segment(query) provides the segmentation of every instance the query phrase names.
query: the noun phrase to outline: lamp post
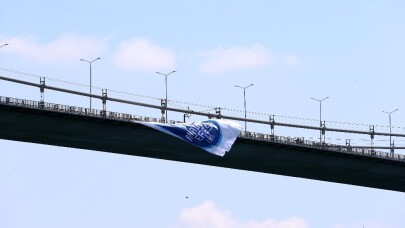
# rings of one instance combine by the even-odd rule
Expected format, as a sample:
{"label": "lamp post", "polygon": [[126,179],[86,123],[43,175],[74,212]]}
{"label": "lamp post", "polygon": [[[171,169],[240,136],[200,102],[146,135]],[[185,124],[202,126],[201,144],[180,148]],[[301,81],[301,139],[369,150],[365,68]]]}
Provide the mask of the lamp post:
{"label": "lamp post", "polygon": [[[399,110],[400,109],[396,109],[390,112],[384,111],[381,112],[387,113],[389,117],[389,121],[390,135],[390,147],[392,147],[392,143],[391,138],[392,140],[391,132],[392,134],[391,123],[391,114]],[[392,150],[391,151],[392,153]]]}
{"label": "lamp post", "polygon": [[244,87],[237,85],[234,86],[242,89],[243,89],[244,101],[244,106],[245,122],[245,132],[247,129],[247,123],[246,119],[247,119],[246,102],[246,89],[254,85],[255,84],[251,84],[249,85]]}
{"label": "lamp post", "polygon": [[[89,61],[84,59],[80,59],[80,61],[83,61],[89,63],[90,67],[90,94],[91,96],[92,92],[92,63],[95,61],[100,59],[101,58],[97,58],[91,61]],[[90,96],[90,109],[92,108],[92,97]]]}
{"label": "lamp post", "polygon": [[[320,107],[319,112],[320,110],[320,115],[319,120],[320,118],[320,127],[322,128],[322,101],[323,101],[329,98],[330,97],[326,97],[322,99],[320,99],[310,98],[313,100],[318,101],[320,106],[318,107]],[[322,143],[322,129],[320,131],[320,143]]]}
{"label": "lamp post", "polygon": [[183,116],[183,120],[184,124],[186,121],[186,117],[189,118],[191,117],[191,115],[187,113],[186,112]]}
{"label": "lamp post", "polygon": [[1,45],[0,48],[4,47],[5,46],[10,45],[6,43],[6,44]]}
{"label": "lamp post", "polygon": [[165,123],[167,123],[167,110],[168,102],[167,87],[167,77],[171,74],[176,72],[177,71],[172,71],[172,72],[165,74],[160,72],[156,72],[156,73],[164,76],[165,78],[165,84],[166,92],[166,96],[165,101],[166,99],[165,106]]}

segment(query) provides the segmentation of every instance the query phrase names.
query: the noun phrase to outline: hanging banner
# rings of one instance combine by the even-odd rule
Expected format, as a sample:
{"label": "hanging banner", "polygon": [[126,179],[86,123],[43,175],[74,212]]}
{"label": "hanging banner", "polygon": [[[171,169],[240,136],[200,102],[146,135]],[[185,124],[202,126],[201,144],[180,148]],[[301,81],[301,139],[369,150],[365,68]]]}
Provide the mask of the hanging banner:
{"label": "hanging banner", "polygon": [[199,147],[213,154],[220,156],[224,156],[226,152],[230,151],[231,148],[236,139],[239,135],[241,130],[241,126],[237,123],[229,120],[215,119],[217,120],[208,120],[200,122],[185,123],[167,124],[148,122],[136,122],[138,123],[152,128],[168,134],[183,140],[191,144]]}

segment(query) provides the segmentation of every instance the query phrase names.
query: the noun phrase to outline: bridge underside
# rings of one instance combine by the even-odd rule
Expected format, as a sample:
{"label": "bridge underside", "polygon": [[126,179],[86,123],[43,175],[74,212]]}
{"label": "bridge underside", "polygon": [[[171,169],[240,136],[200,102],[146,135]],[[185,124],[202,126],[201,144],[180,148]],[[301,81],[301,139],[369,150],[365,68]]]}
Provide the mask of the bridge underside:
{"label": "bridge underside", "polygon": [[237,169],[290,176],[383,189],[405,192],[405,163],[401,162],[341,153],[309,148],[304,148],[276,143],[244,139],[238,138],[231,151],[223,157],[215,156],[176,138],[138,124],[120,121],[33,109],[4,105],[0,105],[0,138],[10,140],[92,150],[185,162]]}

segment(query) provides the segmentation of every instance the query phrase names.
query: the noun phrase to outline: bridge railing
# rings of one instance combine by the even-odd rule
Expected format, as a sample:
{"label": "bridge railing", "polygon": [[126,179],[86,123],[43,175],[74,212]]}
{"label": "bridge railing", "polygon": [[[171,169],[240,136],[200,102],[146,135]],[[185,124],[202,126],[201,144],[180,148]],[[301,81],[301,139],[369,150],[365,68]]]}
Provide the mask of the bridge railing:
{"label": "bridge railing", "polygon": [[[391,160],[401,161],[405,162],[405,155],[385,152],[372,149],[359,148],[326,143],[322,143],[304,139],[303,137],[290,137],[245,131],[241,131],[239,138],[268,142],[271,142],[302,147],[313,148],[343,153],[374,157]],[[149,117],[131,114],[107,111],[59,104],[22,99],[0,96],[0,103],[12,106],[24,107],[28,108],[52,111],[57,112],[86,116],[122,121],[131,122],[138,121],[162,123],[162,119],[158,118]],[[172,124],[176,123],[176,121],[168,121]]]}
{"label": "bridge railing", "polygon": [[[81,107],[72,106],[59,104],[45,102],[41,102],[23,99],[13,98],[8,97],[0,96],[0,103],[8,105],[23,107],[38,109],[66,113],[70,113],[79,115],[99,117],[110,119],[125,121],[138,121],[153,122],[162,123],[162,120],[160,118],[156,118],[143,116],[124,113],[114,112],[109,111],[103,112],[102,110],[85,108]],[[177,121],[170,121],[170,123],[174,123]]]}
{"label": "bridge railing", "polygon": [[261,141],[273,142],[283,144],[297,146],[301,147],[314,148],[331,151],[352,154],[374,157],[392,160],[405,161],[405,155],[399,154],[394,154],[382,151],[378,151],[373,149],[359,148],[348,146],[339,145],[326,143],[321,143],[318,141],[314,141],[306,140],[302,137],[291,137],[279,136],[254,132],[242,131],[239,137],[241,138],[250,139]]}

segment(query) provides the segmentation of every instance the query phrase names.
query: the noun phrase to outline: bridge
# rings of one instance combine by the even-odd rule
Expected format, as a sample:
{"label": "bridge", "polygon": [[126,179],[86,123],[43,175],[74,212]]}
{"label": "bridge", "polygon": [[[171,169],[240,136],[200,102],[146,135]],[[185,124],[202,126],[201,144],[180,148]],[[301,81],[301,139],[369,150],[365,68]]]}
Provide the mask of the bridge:
{"label": "bridge", "polygon": [[[169,107],[163,101],[161,106],[114,98],[107,96],[107,90],[103,91],[102,95],[91,94],[45,85],[45,78],[41,78],[40,83],[36,83],[0,76],[1,80],[18,83],[39,88],[42,95],[39,101],[0,96],[0,138],[2,139],[67,147],[169,160],[281,175],[382,189],[405,192],[405,155],[393,153],[393,149],[405,149],[400,147],[384,147],[339,145],[318,141],[307,140],[303,137],[297,137],[293,138],[275,135],[274,130],[269,134],[242,131],[231,151],[223,157],[217,157],[176,138],[141,125],[136,121],[165,122],[165,118],[156,118],[130,114],[106,111],[106,102],[110,101],[159,109],[164,113],[168,110],[188,114],[201,115],[210,118],[222,118],[264,124],[270,126],[272,130],[277,126],[291,127],[318,130],[324,135],[326,131],[331,131],[355,134],[368,134],[372,140],[375,135],[405,137],[403,134],[393,134],[382,132],[375,132],[373,128],[368,131],[356,131],[344,129],[298,125],[278,122],[271,118],[267,121],[235,117],[222,115],[219,107],[215,113],[198,112],[188,109],[180,109]],[[99,110],[60,104],[48,103],[43,100],[43,94],[45,89],[91,97],[102,100],[103,109]],[[391,149],[391,152],[380,151],[376,149]]]}

